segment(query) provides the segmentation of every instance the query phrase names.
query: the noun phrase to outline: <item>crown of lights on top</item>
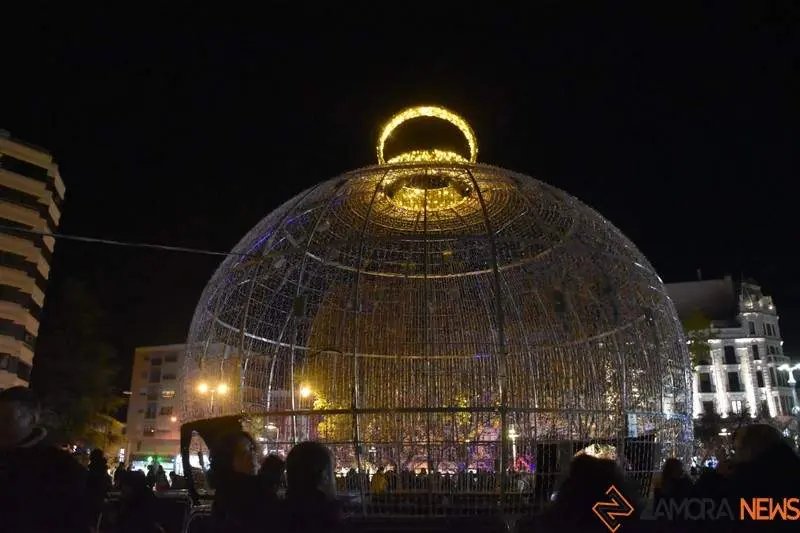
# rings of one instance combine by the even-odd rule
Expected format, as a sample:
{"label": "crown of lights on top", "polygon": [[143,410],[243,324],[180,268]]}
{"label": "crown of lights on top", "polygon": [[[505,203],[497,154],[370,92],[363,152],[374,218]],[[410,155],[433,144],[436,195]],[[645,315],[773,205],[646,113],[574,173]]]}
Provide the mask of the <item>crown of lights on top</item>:
{"label": "crown of lights on top", "polygon": [[[407,162],[466,162],[473,163],[477,161],[478,148],[476,136],[470,125],[460,116],[444,107],[436,106],[415,106],[401,111],[390,118],[382,128],[377,145],[377,155],[379,164]],[[458,128],[466,139],[470,152],[468,160],[461,155],[454,152],[436,149],[424,150],[416,150],[397,155],[386,161],[384,154],[385,144],[395,130],[404,123],[414,119],[425,117],[436,118],[446,121]]]}
{"label": "crown of lights on top", "polygon": [[[476,137],[470,125],[460,116],[444,107],[436,106],[416,106],[404,110],[391,117],[383,127],[379,136],[377,147],[377,157],[380,165],[387,165],[403,163],[432,164],[473,163],[477,161],[478,150]],[[467,199],[471,189],[470,184],[460,177],[460,172],[450,172],[438,166],[421,173],[414,170],[396,177],[385,187],[386,195],[394,204],[403,209],[413,211],[439,211],[453,208]],[[384,154],[385,144],[396,129],[406,122],[423,117],[435,118],[446,121],[458,128],[466,139],[469,149],[469,158],[452,151],[436,149],[413,150],[394,156],[387,160]]]}

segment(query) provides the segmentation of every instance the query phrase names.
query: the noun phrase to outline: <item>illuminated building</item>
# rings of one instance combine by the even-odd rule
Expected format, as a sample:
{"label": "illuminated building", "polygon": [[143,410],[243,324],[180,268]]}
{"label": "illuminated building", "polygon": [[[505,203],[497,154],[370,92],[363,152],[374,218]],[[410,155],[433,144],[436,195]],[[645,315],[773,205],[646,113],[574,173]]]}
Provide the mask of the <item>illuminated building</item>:
{"label": "illuminated building", "polygon": [[0,130],[0,389],[18,385],[28,385],[34,358],[35,347],[55,243],[55,239],[28,232],[55,232],[59,224],[65,188],[52,156],[44,150],[11,138],[7,132]]}
{"label": "illuminated building", "polygon": [[127,431],[126,462],[132,462],[136,468],[143,469],[146,463],[159,458],[166,470],[173,470],[175,458],[179,453],[179,432],[180,426],[179,407],[183,391],[180,385],[180,377],[186,346],[181,344],[163,346],[141,347],[135,350],[127,418]]}
{"label": "illuminated building", "polygon": [[698,417],[704,412],[715,412],[724,417],[746,413],[753,417],[764,416],[773,417],[790,415],[794,406],[793,389],[789,383],[789,373],[778,368],[790,363],[789,357],[784,354],[777,311],[771,297],[764,295],[759,285],[749,281],[735,283],[731,276],[719,279],[666,284],[667,289],[681,317],[686,320],[695,312],[711,322],[707,337],[710,350],[707,356],[698,361],[693,377],[694,416]]}
{"label": "illuminated building", "polygon": [[[340,175],[297,195],[257,224],[234,248],[204,289],[192,321],[184,370],[186,393],[199,381],[229,381],[233,393],[221,414],[247,413],[259,420],[254,430],[290,420],[278,439],[287,446],[306,438],[320,439],[333,449],[340,468],[381,466],[445,472],[482,469],[505,473],[511,464],[537,462],[537,473],[552,473],[592,442],[612,446],[638,471],[653,471],[666,454],[688,455],[691,438],[691,368],[681,325],[658,275],[636,247],[611,223],[570,195],[525,175],[477,163],[478,143],[469,125],[457,115],[432,105],[405,110],[391,119],[379,135],[378,165]],[[409,119],[445,119],[465,135],[467,152],[413,147],[397,155],[386,155],[397,143],[397,128]],[[182,410],[185,420],[210,417],[209,404],[187,393]],[[233,347],[228,359],[204,348],[218,344]]]}

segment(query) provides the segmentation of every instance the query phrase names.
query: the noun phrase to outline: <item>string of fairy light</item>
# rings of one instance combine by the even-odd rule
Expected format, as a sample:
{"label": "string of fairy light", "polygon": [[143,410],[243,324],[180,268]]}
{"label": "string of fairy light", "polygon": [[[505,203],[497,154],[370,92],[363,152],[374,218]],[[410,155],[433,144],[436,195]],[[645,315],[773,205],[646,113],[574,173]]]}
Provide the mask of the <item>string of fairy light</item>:
{"label": "string of fairy light", "polygon": [[0,232],[34,235],[62,240],[121,247],[143,249],[221,257],[235,256],[249,258],[258,258],[262,255],[258,253],[248,253],[232,251],[227,252],[215,250],[142,242],[134,242],[72,234],[45,231],[32,228],[21,228],[13,226],[0,224]]}

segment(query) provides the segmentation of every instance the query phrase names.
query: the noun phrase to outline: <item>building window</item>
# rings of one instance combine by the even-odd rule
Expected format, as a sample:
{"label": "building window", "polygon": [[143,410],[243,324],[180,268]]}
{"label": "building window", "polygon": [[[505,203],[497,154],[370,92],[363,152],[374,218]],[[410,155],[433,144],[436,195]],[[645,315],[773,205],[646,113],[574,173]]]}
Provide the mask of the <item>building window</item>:
{"label": "building window", "polygon": [[163,406],[165,407],[161,407],[159,414],[163,416],[168,416],[172,414],[173,412],[173,407],[171,406]]}
{"label": "building window", "polygon": [[151,365],[154,366],[160,366],[162,363],[162,358],[160,357],[156,357],[158,358],[153,358],[151,361]]}
{"label": "building window", "polygon": [[141,388],[139,392],[139,395],[142,396],[147,396],[148,393],[147,388]]}
{"label": "building window", "polygon": [[741,386],[738,372],[728,372],[728,376],[729,392],[741,392]]}
{"label": "building window", "polygon": [[156,430],[155,426],[151,424],[146,424],[144,427],[143,431],[143,435],[147,437],[148,436],[152,436],[155,434]]}
{"label": "building window", "polygon": [[757,344],[753,344],[751,347],[752,355],[753,359],[756,360],[760,360],[760,355],[759,348]]}
{"label": "building window", "polygon": [[152,383],[159,383],[161,380],[161,368],[153,368],[150,372],[149,382]]}
{"label": "building window", "polygon": [[699,388],[701,393],[708,393],[713,392],[712,387],[711,379],[709,373],[699,373]]}
{"label": "building window", "polygon": [[706,414],[712,414],[714,411],[714,402],[712,401],[706,401],[702,402],[703,413]]}
{"label": "building window", "polygon": [[748,321],[749,335],[751,336],[755,336],[756,333],[755,324],[753,321]]}
{"label": "building window", "polygon": [[169,398],[173,398],[176,394],[174,390],[163,390],[161,393],[162,398],[169,399]]}
{"label": "building window", "polygon": [[174,380],[176,379],[176,375],[173,373],[166,373],[162,375],[162,380]]}
{"label": "building window", "polygon": [[168,363],[177,362],[177,358],[178,358],[177,354],[169,354],[165,356],[164,360]]}
{"label": "building window", "polygon": [[742,400],[731,400],[731,412],[735,414],[741,414],[743,409],[743,404]]}
{"label": "building window", "polygon": [[737,360],[734,346],[724,346],[724,360],[725,364],[737,364]]}
{"label": "building window", "polygon": [[764,382],[763,372],[759,370],[756,374],[757,380],[757,386],[761,388],[765,387]]}
{"label": "building window", "polygon": [[145,414],[145,418],[148,419],[152,419],[156,417],[157,405],[156,403],[149,403],[147,406],[147,410]]}

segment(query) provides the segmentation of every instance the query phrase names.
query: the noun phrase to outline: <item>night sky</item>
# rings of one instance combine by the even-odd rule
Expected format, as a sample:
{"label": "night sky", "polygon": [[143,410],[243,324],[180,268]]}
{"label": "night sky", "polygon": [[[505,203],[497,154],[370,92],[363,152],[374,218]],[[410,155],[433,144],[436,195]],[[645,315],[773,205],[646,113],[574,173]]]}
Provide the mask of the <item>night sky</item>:
{"label": "night sky", "polygon": [[[463,3],[447,17],[403,2],[404,14],[370,7],[346,13],[341,5],[228,13],[199,7],[117,14],[39,11],[4,39],[3,99],[0,126],[16,137],[48,148],[58,160],[67,189],[61,233],[227,251],[266,214],[304,188],[348,170],[374,163],[374,144],[381,122],[406,105],[436,103],[460,112],[474,126],[481,148],[479,160],[523,172],[570,192],[605,215],[639,246],[667,282],[693,280],[699,267],[706,278],[729,274],[756,278],[776,300],[789,355],[800,351],[800,280],[795,279],[797,146],[796,139],[798,78],[790,69],[800,50],[797,1],[774,2],[692,2],[632,3],[634,7],[600,11],[586,3],[540,2],[526,11],[470,11]],[[220,258],[63,241],[57,243],[50,287],[70,277],[90,281],[108,310],[116,346],[126,362],[137,345],[183,342],[199,294]]]}

